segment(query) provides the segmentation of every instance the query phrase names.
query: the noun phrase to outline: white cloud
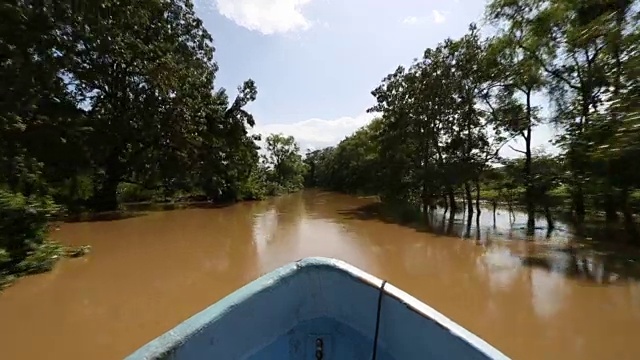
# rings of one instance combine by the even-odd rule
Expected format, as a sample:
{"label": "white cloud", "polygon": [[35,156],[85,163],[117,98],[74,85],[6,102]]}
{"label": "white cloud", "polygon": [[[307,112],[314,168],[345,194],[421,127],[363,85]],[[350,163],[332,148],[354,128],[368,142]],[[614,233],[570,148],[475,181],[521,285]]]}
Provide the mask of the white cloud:
{"label": "white cloud", "polygon": [[294,31],[305,30],[311,27],[311,22],[302,14],[302,8],[312,0],[215,0],[218,12],[222,15],[230,19],[239,25],[251,30],[258,31],[264,34],[284,33]]}
{"label": "white cloud", "polygon": [[446,17],[444,12],[437,10],[432,10],[432,13],[433,19],[436,24],[440,24],[445,22],[446,21]]}
{"label": "white cloud", "polygon": [[406,17],[403,21],[404,24],[411,25],[417,24],[419,21],[419,19],[417,17],[413,16],[408,16],[410,17]]}
{"label": "white cloud", "polygon": [[427,16],[423,16],[419,17],[415,16],[408,16],[402,20],[402,23],[406,25],[413,26],[428,23],[430,19],[435,23],[436,24],[441,24],[447,21],[446,15],[448,15],[448,11],[432,10],[430,18]]}
{"label": "white cloud", "polygon": [[368,124],[378,114],[364,113],[354,117],[350,117],[346,116],[331,120],[314,118],[293,123],[287,124],[273,124],[257,125],[252,129],[251,133],[258,133],[262,135],[263,141],[269,134],[278,133],[294,136],[303,152],[309,149],[313,150],[336,145],[347,136],[352,134],[359,128]]}

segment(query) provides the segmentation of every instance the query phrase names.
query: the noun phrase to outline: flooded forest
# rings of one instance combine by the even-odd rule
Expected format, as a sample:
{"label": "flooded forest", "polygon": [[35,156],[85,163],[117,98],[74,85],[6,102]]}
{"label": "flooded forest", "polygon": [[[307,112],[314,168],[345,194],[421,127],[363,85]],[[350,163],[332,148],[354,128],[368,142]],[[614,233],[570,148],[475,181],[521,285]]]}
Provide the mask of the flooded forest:
{"label": "flooded forest", "polygon": [[[343,259],[406,290],[518,360],[554,357],[571,359],[640,358],[640,346],[634,337],[640,330],[640,171],[640,2],[635,0],[490,0],[481,25],[471,23],[463,37],[445,39],[381,79],[371,93],[372,121],[330,148],[302,149],[295,138],[286,134],[257,134],[253,129],[260,120],[247,109],[258,100],[258,84],[249,78],[231,91],[217,85],[214,40],[190,0],[148,0],[82,4],[65,0],[41,3],[10,0],[0,6],[0,290],[0,353],[8,359],[119,358],[262,274],[305,256],[325,256]],[[553,147],[534,148],[537,128],[542,124],[554,127]]]}

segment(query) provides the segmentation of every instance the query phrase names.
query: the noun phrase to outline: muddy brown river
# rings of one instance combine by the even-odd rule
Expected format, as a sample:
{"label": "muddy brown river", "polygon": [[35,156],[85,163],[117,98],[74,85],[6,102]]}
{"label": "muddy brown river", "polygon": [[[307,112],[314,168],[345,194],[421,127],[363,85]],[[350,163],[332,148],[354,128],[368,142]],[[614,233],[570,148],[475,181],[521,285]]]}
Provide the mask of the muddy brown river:
{"label": "muddy brown river", "polygon": [[524,240],[518,225],[523,219],[509,220],[504,212],[499,213],[494,226],[491,213],[484,211],[478,227],[466,228],[461,217],[450,223],[435,215],[431,227],[398,224],[371,211],[373,199],[316,191],[307,191],[264,201],[217,208],[202,207],[141,213],[124,219],[62,224],[53,237],[69,245],[91,244],[92,252],[84,258],[62,260],[52,272],[22,279],[0,294],[0,359],[118,359],[260,275],[289,262],[308,256],[327,256],[345,260],[409,292],[516,359],[640,359],[640,273],[636,253],[623,247],[602,246],[596,239],[583,241],[572,236],[570,227],[563,225],[548,237],[542,232],[532,240]]}

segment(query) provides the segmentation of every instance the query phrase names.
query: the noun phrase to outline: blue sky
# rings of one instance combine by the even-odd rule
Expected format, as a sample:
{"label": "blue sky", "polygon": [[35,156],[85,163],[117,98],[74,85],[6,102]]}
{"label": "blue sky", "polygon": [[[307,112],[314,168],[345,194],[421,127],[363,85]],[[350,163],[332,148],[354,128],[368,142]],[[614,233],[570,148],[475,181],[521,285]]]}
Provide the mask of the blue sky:
{"label": "blue sky", "polygon": [[[470,23],[481,21],[485,3],[480,0],[195,0],[198,14],[213,36],[219,67],[217,85],[232,91],[247,78],[255,79],[258,87],[258,100],[249,107],[256,119],[256,131],[264,134],[279,132],[295,136],[302,148],[318,148],[335,144],[371,120],[372,115],[365,112],[375,102],[370,93],[380,82],[382,78],[401,64],[408,65],[426,49],[449,37],[458,38],[466,32]],[[544,126],[535,131],[534,146],[546,146],[553,130]],[[506,156],[517,156],[515,152],[507,148],[502,153]]]}

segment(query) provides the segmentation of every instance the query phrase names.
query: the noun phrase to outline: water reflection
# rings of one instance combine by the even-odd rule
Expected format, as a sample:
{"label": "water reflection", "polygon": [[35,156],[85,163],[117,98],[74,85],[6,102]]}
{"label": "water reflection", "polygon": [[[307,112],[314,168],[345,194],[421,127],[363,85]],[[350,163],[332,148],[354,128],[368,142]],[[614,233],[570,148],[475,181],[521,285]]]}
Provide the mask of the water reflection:
{"label": "water reflection", "polygon": [[254,216],[253,239],[257,254],[261,273],[265,273],[291,261],[310,256],[324,256],[345,259],[359,266],[368,266],[370,261],[360,254],[376,249],[360,248],[367,245],[357,241],[352,231],[338,220],[326,217],[332,212],[323,199],[322,194],[318,194],[317,201],[308,201],[308,195],[297,193],[268,200],[266,209]]}
{"label": "water reflection", "polygon": [[[533,233],[527,234],[525,212],[498,210],[495,215],[487,208],[483,208],[480,217],[473,213],[470,218],[467,213],[445,214],[436,212],[424,215],[416,215],[413,220],[406,221],[400,220],[392,213],[386,212],[379,203],[369,203],[356,208],[341,210],[342,215],[350,219],[370,220],[375,219],[388,223],[394,223],[409,227],[419,231],[474,240],[477,245],[490,246],[496,243],[507,242],[511,243],[524,242],[525,251],[521,249],[516,255],[520,264],[596,284],[611,284],[630,279],[636,280],[640,279],[640,248],[604,235],[594,230],[588,233],[594,237],[586,237],[580,234],[585,228],[579,230],[567,223],[557,221],[555,230],[549,231],[543,226],[536,228]],[[544,223],[544,218],[539,218],[536,223]]]}
{"label": "water reflection", "polygon": [[563,300],[568,289],[564,287],[564,280],[561,274],[555,273],[551,273],[538,269],[532,269],[530,272],[532,296],[531,300],[534,310],[539,317],[550,317],[556,315],[563,305]]}
{"label": "water reflection", "polygon": [[522,265],[521,259],[513,254],[510,248],[502,245],[496,244],[488,248],[482,256],[478,258],[477,265],[478,271],[489,274],[489,284],[492,291],[508,290],[509,288],[516,279]]}

